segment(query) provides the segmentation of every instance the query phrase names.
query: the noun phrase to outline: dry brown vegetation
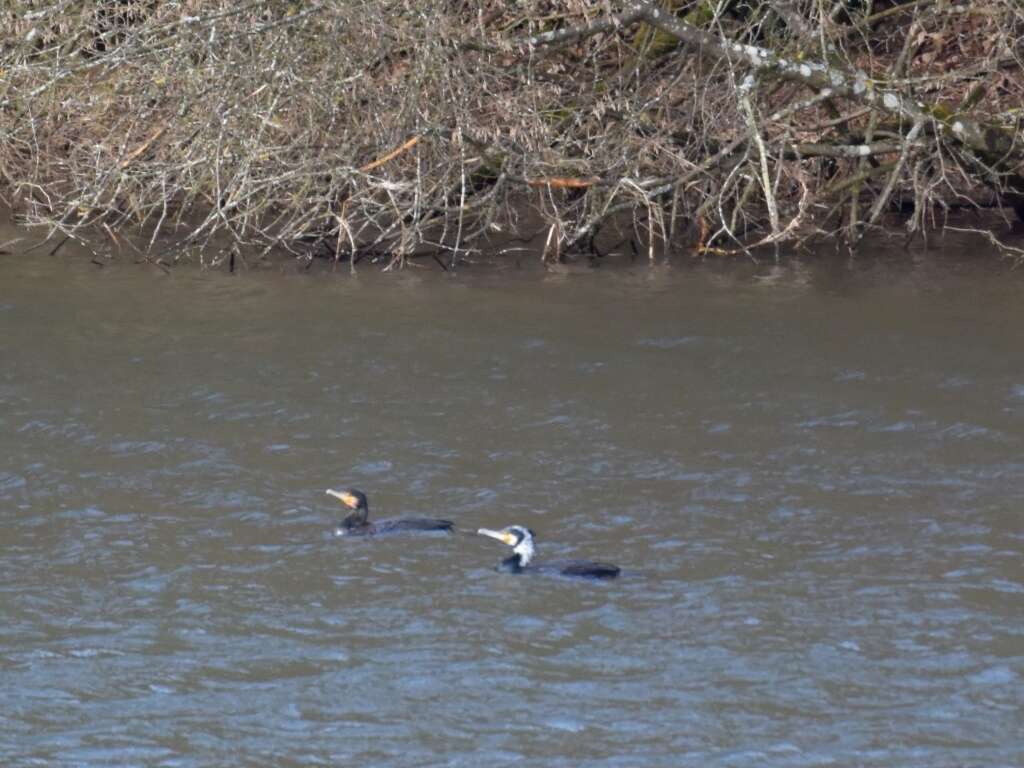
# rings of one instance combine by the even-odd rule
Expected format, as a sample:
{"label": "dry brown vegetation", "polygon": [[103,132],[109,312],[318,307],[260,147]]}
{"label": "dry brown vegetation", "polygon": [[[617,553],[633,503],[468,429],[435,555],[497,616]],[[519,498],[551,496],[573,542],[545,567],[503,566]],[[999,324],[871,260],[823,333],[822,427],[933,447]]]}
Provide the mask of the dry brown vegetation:
{"label": "dry brown vegetation", "polygon": [[224,242],[353,261],[371,254],[393,267],[422,254],[449,268],[496,243],[534,242],[545,260],[600,255],[617,242],[639,253],[728,253],[825,237],[856,240],[897,213],[910,233],[942,228],[951,209],[1008,205],[1024,211],[1024,46],[1024,7],[1013,0],[855,0],[693,0],[689,2],[360,0],[20,0],[0,6],[0,197],[28,222],[74,237],[90,232],[145,232],[150,247],[172,232],[181,248]]}

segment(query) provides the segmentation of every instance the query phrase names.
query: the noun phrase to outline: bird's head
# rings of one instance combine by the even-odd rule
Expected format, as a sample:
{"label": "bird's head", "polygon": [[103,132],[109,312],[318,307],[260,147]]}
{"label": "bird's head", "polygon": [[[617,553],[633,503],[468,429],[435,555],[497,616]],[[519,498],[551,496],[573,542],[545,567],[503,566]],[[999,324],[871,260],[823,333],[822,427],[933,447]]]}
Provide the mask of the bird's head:
{"label": "bird's head", "polygon": [[478,534],[496,539],[512,547],[515,554],[519,556],[521,565],[526,566],[535,554],[534,535],[530,529],[520,525],[512,525],[499,530],[495,530],[483,528],[477,530]]}
{"label": "bird's head", "polygon": [[348,509],[357,510],[368,509],[368,502],[366,494],[356,489],[348,489],[341,491],[331,489],[327,489],[326,494],[334,497],[341,501]]}
{"label": "bird's head", "polygon": [[336,530],[336,535],[343,535],[354,529],[359,529],[367,525],[368,513],[368,501],[365,493],[355,489],[350,489],[339,491],[327,489],[326,494],[334,497],[341,501],[345,506],[353,511],[343,519]]}

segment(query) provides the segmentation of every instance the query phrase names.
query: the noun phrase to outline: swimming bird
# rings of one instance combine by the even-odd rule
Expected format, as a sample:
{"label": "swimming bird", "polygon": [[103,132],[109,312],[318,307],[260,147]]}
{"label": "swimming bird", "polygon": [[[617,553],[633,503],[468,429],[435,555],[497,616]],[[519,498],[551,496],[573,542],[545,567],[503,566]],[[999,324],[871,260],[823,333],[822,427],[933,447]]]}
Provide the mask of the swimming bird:
{"label": "swimming bird", "polygon": [[478,534],[494,538],[512,547],[514,553],[500,563],[498,570],[513,573],[521,573],[525,571],[534,571],[589,578],[606,579],[614,578],[620,574],[620,568],[612,564],[582,560],[575,560],[537,565],[530,565],[536,551],[533,531],[523,526],[514,525],[498,530],[480,528]]}
{"label": "swimming bird", "polygon": [[451,531],[455,525],[449,520],[417,517],[386,519],[368,522],[369,509],[367,495],[361,491],[354,489],[339,491],[327,489],[326,494],[337,498],[348,508],[354,510],[341,521],[335,530],[336,536],[355,536],[376,535],[415,531]]}

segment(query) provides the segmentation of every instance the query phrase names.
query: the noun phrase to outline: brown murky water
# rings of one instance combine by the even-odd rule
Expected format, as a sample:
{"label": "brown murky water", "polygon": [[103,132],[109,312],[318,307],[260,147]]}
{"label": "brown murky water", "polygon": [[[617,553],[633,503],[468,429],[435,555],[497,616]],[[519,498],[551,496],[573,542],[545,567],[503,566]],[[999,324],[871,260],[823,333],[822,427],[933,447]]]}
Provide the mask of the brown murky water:
{"label": "brown murky water", "polygon": [[[1019,766],[1024,764],[1024,300],[1024,275],[992,260],[947,264],[938,253],[763,266],[746,263],[631,269],[547,278],[530,272],[277,275],[154,270],[46,254],[0,257],[0,764],[7,766],[502,766],[523,763],[548,766]],[[468,533],[363,541],[330,536],[341,509],[322,490],[349,484],[367,490],[375,515],[438,514],[467,531],[521,522],[538,532],[539,558],[590,557],[617,561],[629,574],[609,584],[496,573],[502,545]]]}

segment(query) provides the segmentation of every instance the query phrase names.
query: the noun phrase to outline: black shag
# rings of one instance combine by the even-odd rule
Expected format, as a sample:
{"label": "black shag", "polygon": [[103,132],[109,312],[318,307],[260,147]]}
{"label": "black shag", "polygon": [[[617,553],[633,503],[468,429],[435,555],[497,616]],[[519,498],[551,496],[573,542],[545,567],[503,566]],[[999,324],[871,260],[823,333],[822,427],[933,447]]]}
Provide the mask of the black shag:
{"label": "black shag", "polygon": [[513,525],[499,530],[479,528],[478,533],[498,540],[512,547],[514,553],[500,563],[498,570],[515,573],[538,571],[585,578],[606,579],[614,578],[620,574],[619,566],[606,563],[581,560],[576,560],[536,565],[530,565],[535,553],[534,534],[530,529],[519,525]]}
{"label": "black shag", "polygon": [[336,536],[355,536],[378,535],[402,532],[425,531],[451,531],[454,524],[450,521],[442,519],[416,517],[387,519],[372,522],[368,521],[369,510],[367,497],[365,493],[355,489],[340,491],[329,489],[325,493],[338,499],[347,507],[353,511],[342,520],[334,531]]}

